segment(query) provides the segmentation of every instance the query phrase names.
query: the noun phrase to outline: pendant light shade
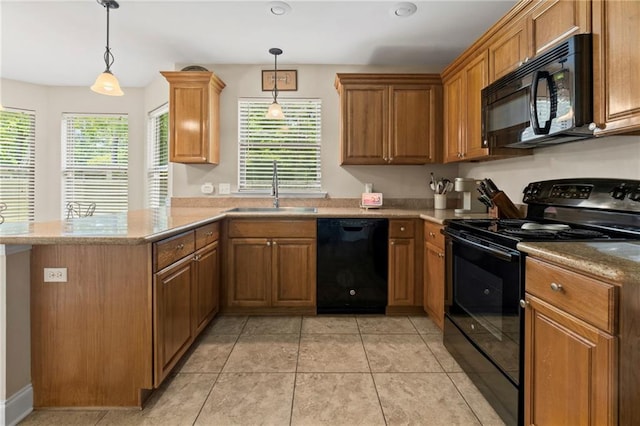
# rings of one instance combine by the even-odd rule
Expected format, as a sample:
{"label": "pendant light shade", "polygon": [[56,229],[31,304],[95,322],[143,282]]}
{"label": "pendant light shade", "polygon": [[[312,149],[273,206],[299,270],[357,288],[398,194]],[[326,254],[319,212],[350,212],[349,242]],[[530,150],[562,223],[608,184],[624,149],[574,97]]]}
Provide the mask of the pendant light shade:
{"label": "pendant light shade", "polygon": [[112,96],[121,96],[125,93],[121,89],[118,81],[111,71],[111,66],[113,65],[114,59],[109,46],[109,13],[110,9],[116,9],[120,7],[116,0],[97,0],[97,2],[107,9],[107,13],[106,50],[104,55],[104,59],[106,67],[105,71],[97,77],[95,83],[91,86],[91,90],[97,93]]}
{"label": "pendant light shade", "polygon": [[278,90],[277,85],[278,80],[277,75],[277,56],[283,53],[282,49],[276,48],[271,48],[269,51],[270,54],[274,55],[274,87],[272,92],[273,94],[273,101],[269,108],[265,118],[276,119],[284,119],[285,117],[281,107],[277,101]]}

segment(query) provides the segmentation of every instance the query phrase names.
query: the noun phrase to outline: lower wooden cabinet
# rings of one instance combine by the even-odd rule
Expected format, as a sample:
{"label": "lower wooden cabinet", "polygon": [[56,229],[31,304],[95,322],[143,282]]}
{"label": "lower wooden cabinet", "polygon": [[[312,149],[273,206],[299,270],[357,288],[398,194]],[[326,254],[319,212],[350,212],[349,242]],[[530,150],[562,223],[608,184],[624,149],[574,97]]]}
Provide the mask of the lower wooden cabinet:
{"label": "lower wooden cabinet", "polygon": [[421,259],[422,245],[415,242],[420,241],[421,229],[418,225],[419,221],[412,219],[395,219],[389,221],[388,269],[388,307],[387,311],[393,313],[394,308],[405,307],[415,307],[421,305],[422,293],[422,267]]}
{"label": "lower wooden cabinet", "polygon": [[225,309],[229,311],[249,311],[253,308],[259,311],[267,308],[271,312],[277,312],[277,308],[289,309],[300,308],[315,312],[316,294],[316,220],[247,220],[237,219],[229,221],[227,262],[225,292]]}
{"label": "lower wooden cabinet", "polygon": [[193,305],[194,321],[197,335],[204,329],[219,310],[220,276],[220,257],[219,242],[216,241],[197,251],[194,256],[194,296]]}
{"label": "lower wooden cabinet", "polygon": [[444,237],[440,232],[443,226],[435,223],[425,222],[424,229],[424,290],[423,307],[429,316],[440,329],[443,329],[444,323],[445,278],[445,260]]}
{"label": "lower wooden cabinet", "polygon": [[194,339],[194,331],[192,325],[192,288],[194,265],[191,257],[187,257],[171,266],[156,274],[154,278],[154,340],[155,344],[154,357],[155,372],[154,377],[154,386],[159,386],[192,343]]}
{"label": "lower wooden cabinet", "polygon": [[525,425],[532,425],[613,425],[618,424],[618,338],[616,334],[617,299],[615,286],[527,257],[525,309]]}

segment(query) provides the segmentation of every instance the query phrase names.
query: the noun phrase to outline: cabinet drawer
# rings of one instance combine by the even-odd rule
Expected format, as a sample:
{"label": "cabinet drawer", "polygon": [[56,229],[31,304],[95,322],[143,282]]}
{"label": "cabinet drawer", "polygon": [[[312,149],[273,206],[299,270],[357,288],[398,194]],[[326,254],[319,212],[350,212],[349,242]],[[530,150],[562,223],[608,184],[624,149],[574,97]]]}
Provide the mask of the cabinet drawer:
{"label": "cabinet drawer", "polygon": [[208,224],[197,228],[195,231],[195,248],[199,249],[219,239],[219,221],[214,223]]}
{"label": "cabinet drawer", "polygon": [[412,220],[391,220],[389,223],[389,238],[413,238],[415,235],[415,222]]}
{"label": "cabinet drawer", "polygon": [[273,237],[298,238],[306,237],[311,238],[316,238],[316,220],[298,220],[294,219],[290,220],[258,219],[251,219],[249,220],[233,220],[229,222],[229,230],[228,234],[230,238],[269,238]]}
{"label": "cabinet drawer", "polygon": [[161,241],[154,244],[154,250],[155,254],[154,259],[154,271],[160,270],[182,258],[193,253],[195,249],[195,231],[189,231]]}
{"label": "cabinet drawer", "polygon": [[526,291],[563,310],[601,329],[613,334],[615,332],[616,304],[617,287],[580,274],[529,258],[526,259]]}
{"label": "cabinet drawer", "polygon": [[433,222],[425,221],[424,224],[424,237],[425,241],[441,249],[444,249],[445,239],[444,235],[440,231],[445,226]]}

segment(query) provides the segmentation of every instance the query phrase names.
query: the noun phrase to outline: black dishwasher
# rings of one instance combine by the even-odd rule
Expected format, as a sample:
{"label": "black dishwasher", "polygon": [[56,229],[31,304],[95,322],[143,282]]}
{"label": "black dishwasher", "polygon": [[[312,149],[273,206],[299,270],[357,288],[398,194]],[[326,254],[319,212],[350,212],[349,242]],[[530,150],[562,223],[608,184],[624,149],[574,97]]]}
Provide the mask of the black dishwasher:
{"label": "black dishwasher", "polygon": [[388,219],[328,218],[318,218],[317,225],[317,314],[376,313],[384,313],[387,301],[388,249]]}

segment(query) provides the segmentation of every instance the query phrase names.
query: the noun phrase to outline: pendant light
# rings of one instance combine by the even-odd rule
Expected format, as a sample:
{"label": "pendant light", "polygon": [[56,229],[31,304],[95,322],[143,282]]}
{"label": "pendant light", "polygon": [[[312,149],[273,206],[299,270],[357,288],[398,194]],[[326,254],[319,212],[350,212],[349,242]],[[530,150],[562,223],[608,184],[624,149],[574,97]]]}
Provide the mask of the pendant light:
{"label": "pendant light", "polygon": [[273,101],[269,108],[265,118],[278,119],[285,119],[281,106],[277,103],[277,97],[278,93],[277,84],[278,79],[277,76],[277,56],[283,53],[282,49],[276,48],[272,48],[268,50],[270,54],[274,55],[274,87],[272,92],[273,94]]}
{"label": "pendant light", "polygon": [[98,76],[95,82],[90,88],[95,92],[101,94],[113,96],[121,96],[124,94],[120,87],[118,80],[112,73],[110,68],[114,61],[114,59],[109,46],[109,13],[110,9],[116,9],[120,7],[116,0],[97,0],[97,2],[107,9],[107,42],[104,57],[106,68],[104,72]]}

